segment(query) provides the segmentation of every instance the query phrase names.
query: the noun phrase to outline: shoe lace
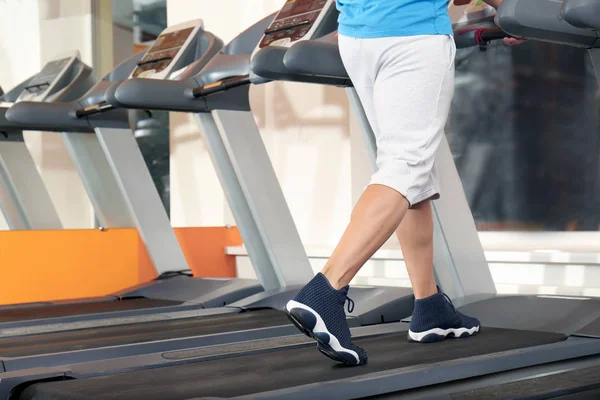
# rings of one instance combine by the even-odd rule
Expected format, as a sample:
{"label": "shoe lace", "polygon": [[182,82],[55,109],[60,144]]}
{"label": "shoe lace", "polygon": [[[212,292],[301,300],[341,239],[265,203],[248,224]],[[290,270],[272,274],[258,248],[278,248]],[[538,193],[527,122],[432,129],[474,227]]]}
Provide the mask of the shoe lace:
{"label": "shoe lace", "polygon": [[350,297],[346,296],[346,300],[348,304],[348,312],[351,313],[353,312],[355,304],[353,300]]}
{"label": "shoe lace", "polygon": [[457,311],[453,303],[447,294],[442,292],[442,293],[455,312]]}

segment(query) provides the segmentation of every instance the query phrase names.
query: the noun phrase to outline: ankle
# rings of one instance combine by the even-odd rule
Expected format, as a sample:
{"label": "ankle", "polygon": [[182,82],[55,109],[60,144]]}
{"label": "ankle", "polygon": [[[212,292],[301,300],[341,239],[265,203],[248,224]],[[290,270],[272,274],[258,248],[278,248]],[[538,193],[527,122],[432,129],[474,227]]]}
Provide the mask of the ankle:
{"label": "ankle", "polygon": [[421,300],[432,296],[438,293],[438,289],[436,284],[434,283],[436,282],[428,282],[427,284],[421,285],[415,285],[413,288],[414,295],[416,300]]}
{"label": "ankle", "polygon": [[320,272],[323,274],[329,283],[335,290],[339,290],[343,287],[346,286],[341,283],[340,279],[335,276],[330,270],[324,270]]}

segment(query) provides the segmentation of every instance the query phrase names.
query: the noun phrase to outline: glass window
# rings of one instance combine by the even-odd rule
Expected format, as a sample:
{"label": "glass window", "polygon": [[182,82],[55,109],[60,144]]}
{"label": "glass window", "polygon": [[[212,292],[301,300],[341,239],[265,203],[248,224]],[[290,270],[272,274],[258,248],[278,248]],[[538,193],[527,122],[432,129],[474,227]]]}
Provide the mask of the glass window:
{"label": "glass window", "polygon": [[600,93],[587,50],[566,46],[532,41],[518,46],[510,47],[498,42],[484,52],[476,48],[459,50],[456,59],[456,91],[447,130],[448,137],[471,209],[480,230],[561,231],[598,231],[600,227]]}

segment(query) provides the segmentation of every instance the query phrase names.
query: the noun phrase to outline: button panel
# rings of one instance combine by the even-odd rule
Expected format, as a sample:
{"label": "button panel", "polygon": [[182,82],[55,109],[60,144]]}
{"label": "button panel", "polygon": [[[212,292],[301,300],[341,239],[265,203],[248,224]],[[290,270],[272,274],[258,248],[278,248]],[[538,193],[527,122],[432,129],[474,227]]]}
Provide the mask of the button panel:
{"label": "button panel", "polygon": [[327,0],[288,0],[268,29],[265,30],[265,34],[258,48],[263,48],[272,45],[288,45],[303,38],[311,29],[327,3]]}

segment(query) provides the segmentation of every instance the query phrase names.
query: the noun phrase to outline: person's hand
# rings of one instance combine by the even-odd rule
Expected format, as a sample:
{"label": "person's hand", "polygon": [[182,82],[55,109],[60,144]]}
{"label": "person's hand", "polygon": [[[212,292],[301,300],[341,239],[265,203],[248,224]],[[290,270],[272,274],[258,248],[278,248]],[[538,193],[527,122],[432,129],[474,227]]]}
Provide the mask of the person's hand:
{"label": "person's hand", "polygon": [[[527,39],[521,39],[509,37],[503,39],[504,44],[507,45],[512,46],[521,44],[527,41]],[[499,7],[503,0],[484,0],[484,2],[496,9]],[[453,0],[454,6],[460,6],[469,4],[472,0]],[[496,23],[496,19],[494,18],[494,19]]]}
{"label": "person's hand", "polygon": [[503,39],[504,44],[511,46],[518,45],[519,45],[527,41],[527,39],[521,39],[509,37]]}
{"label": "person's hand", "polygon": [[[522,39],[510,37],[508,37],[503,39],[504,44],[510,46],[520,45],[520,44],[524,43],[528,40],[526,39]],[[498,8],[498,7],[502,2],[502,0],[483,0],[485,1],[496,9]],[[497,19],[496,15],[494,18],[494,22],[498,27]]]}

